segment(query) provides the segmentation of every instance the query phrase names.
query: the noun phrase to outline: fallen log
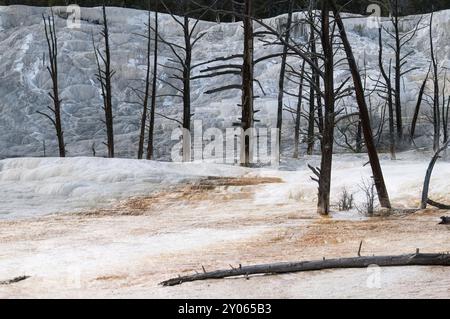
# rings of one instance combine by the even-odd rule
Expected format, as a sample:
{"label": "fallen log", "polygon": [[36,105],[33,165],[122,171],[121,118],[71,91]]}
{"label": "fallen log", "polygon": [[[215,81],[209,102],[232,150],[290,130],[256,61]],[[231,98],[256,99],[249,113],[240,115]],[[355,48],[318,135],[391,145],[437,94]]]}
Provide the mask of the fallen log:
{"label": "fallen log", "polygon": [[21,277],[16,277],[12,279],[1,281],[0,280],[0,285],[9,285],[23,281],[31,277],[27,276],[19,276]]}
{"label": "fallen log", "polygon": [[365,268],[373,265],[377,265],[381,267],[410,266],[450,266],[450,254],[425,254],[417,253],[412,254],[393,256],[375,256],[348,258],[344,258],[312,261],[266,264],[242,267],[201,273],[169,279],[160,283],[163,286],[173,286],[188,282],[212,279],[221,279],[231,277],[257,275],[270,275],[321,270],[335,269]]}
{"label": "fallen log", "polygon": [[428,203],[429,205],[437,208],[443,210],[450,210],[450,205],[448,205],[436,202],[430,199],[428,199],[427,201],[427,205]]}

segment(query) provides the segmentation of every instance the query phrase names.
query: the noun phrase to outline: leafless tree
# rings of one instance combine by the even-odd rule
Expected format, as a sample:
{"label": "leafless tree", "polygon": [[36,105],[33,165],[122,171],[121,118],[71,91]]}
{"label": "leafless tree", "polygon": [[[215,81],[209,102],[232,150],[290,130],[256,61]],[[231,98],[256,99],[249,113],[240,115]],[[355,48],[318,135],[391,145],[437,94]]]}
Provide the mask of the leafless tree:
{"label": "leafless tree", "polygon": [[371,127],[369,114],[365,98],[359,71],[355,60],[351,46],[348,40],[343,22],[341,18],[340,13],[334,1],[335,0],[328,0],[331,4],[332,8],[346,54],[349,66],[352,74],[361,122],[365,140],[373,175],[374,182],[377,190],[379,202],[383,208],[391,208],[390,200],[385,183],[383,174],[375,144],[373,139],[373,135]]}
{"label": "leafless tree", "polygon": [[395,55],[394,68],[395,73],[394,78],[395,108],[397,135],[400,142],[403,138],[403,125],[401,97],[401,79],[408,73],[416,69],[415,67],[407,68],[408,59],[413,53],[412,49],[404,54],[405,46],[412,41],[420,27],[421,17],[413,28],[406,30],[403,29],[402,19],[400,18],[402,9],[400,0],[388,0],[388,4],[391,14],[391,21],[393,29],[382,27],[394,41],[393,45],[389,43],[387,45],[393,50]]}
{"label": "leafless tree", "polygon": [[147,151],[147,160],[154,160],[154,128],[155,124],[156,104],[157,92],[158,70],[158,44],[159,40],[158,38],[159,32],[158,9],[158,5],[155,12],[155,25],[154,30],[155,34],[154,41],[154,55],[153,68],[152,89],[151,106],[149,122],[149,127]]}
{"label": "leafless tree", "polygon": [[52,9],[51,14],[47,17],[43,16],[45,34],[48,47],[48,53],[50,65],[47,69],[51,77],[53,86],[51,93],[48,93],[53,103],[53,107],[47,106],[51,113],[51,115],[37,110],[37,113],[49,119],[55,128],[57,137],[60,157],[65,157],[66,155],[64,136],[61,117],[61,100],[59,96],[58,79],[58,46],[57,35],[55,25],[55,18]]}
{"label": "leafless tree", "polygon": [[151,20],[150,1],[148,1],[148,12],[147,33],[146,38],[147,42],[146,55],[146,73],[144,90],[144,94],[141,99],[142,105],[142,111],[140,131],[139,139],[138,152],[138,159],[143,159],[145,138],[147,124],[148,110],[148,105],[150,93],[150,86],[151,56]]}
{"label": "leafless tree", "polygon": [[386,98],[388,107],[389,115],[389,147],[391,155],[391,159],[396,159],[395,129],[394,118],[394,92],[392,87],[391,78],[391,71],[392,67],[391,64],[391,60],[389,64],[389,70],[387,74],[383,62],[383,49],[382,30],[381,25],[378,31],[379,35],[378,40],[379,38],[379,50],[378,61],[381,74],[384,80],[384,84],[386,89]]}
{"label": "leafless tree", "polygon": [[95,44],[94,37],[92,35],[92,39],[94,50],[97,66],[97,72],[96,76],[98,81],[100,82],[103,101],[103,108],[105,115],[105,120],[104,122],[106,127],[107,139],[106,145],[108,150],[108,157],[113,159],[115,155],[114,148],[114,128],[113,123],[114,117],[113,117],[112,94],[112,84],[111,80],[115,73],[111,67],[110,42],[106,10],[105,5],[103,5],[102,8],[103,22],[102,20],[103,27],[101,35],[104,41],[104,50],[100,50]]}
{"label": "leafless tree", "polygon": [[[197,79],[193,77],[192,72],[198,65],[193,65],[193,50],[198,42],[206,35],[206,31],[197,33],[197,28],[201,18],[212,8],[217,1],[215,0],[208,8],[198,8],[192,9],[192,4],[197,4],[191,0],[181,0],[179,3],[179,10],[180,16],[176,16],[163,0],[161,2],[174,21],[182,31],[183,35],[183,43],[181,44],[165,40],[158,32],[157,36],[160,42],[171,50],[173,57],[170,61],[174,63],[174,66],[165,66],[174,71],[170,79],[176,82],[176,85],[164,79],[159,78],[159,80],[174,89],[176,93],[183,101],[183,116],[182,121],[174,120],[178,123],[181,122],[183,130],[183,161],[191,161],[191,141],[190,137],[191,123],[191,119],[193,115],[191,108],[191,81]],[[190,18],[195,12],[199,18]],[[198,14],[202,9],[203,13]]]}
{"label": "leafless tree", "polygon": [[428,80],[431,69],[431,64],[430,67],[425,78],[424,79],[420,88],[416,105],[411,125],[410,136],[410,141],[414,141],[417,122],[419,117],[421,106],[423,101],[423,97],[425,92],[426,85]]}
{"label": "leafless tree", "polygon": [[[279,82],[278,93],[278,101],[277,120],[278,142],[278,146],[281,150],[281,142],[283,114],[284,102],[285,79],[286,71],[286,65],[288,54],[288,49],[287,45],[283,45],[283,49],[281,61]],[[286,26],[285,37],[285,41],[288,42],[290,41],[290,37],[292,24],[293,11],[294,7],[294,0],[289,0],[289,8]]]}
{"label": "leafless tree", "polygon": [[432,64],[433,74],[433,85],[434,89],[433,93],[433,124],[434,128],[433,143],[434,151],[438,151],[440,147],[440,129],[441,131],[440,122],[441,121],[440,114],[440,105],[439,78],[437,62],[437,58],[434,51],[433,36],[432,28],[433,26],[433,17],[434,13],[431,13],[430,18],[429,30],[430,46],[430,52]]}

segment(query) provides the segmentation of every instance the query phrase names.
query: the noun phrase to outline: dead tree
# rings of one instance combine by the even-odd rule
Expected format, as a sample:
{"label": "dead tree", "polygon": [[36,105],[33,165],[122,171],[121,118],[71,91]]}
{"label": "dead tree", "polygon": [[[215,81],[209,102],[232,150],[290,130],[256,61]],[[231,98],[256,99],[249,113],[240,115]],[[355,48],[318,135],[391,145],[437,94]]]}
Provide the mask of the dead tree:
{"label": "dead tree", "polygon": [[334,1],[335,0],[327,0],[330,2],[340,34],[341,39],[345,50],[349,66],[352,74],[359,111],[360,118],[365,140],[367,150],[378,195],[380,205],[385,208],[391,208],[390,201],[378,155],[373,136],[368,108],[365,99],[364,92],[359,71],[355,60],[351,46],[348,40],[344,25],[339,12]]}
{"label": "dead tree", "polygon": [[[279,82],[278,101],[277,120],[278,142],[278,147],[281,151],[282,123],[283,119],[284,97],[285,78],[286,70],[286,65],[288,54],[288,49],[287,45],[283,45],[283,49],[281,61],[280,73]],[[289,8],[286,26],[285,37],[285,41],[288,42],[290,41],[291,28],[292,24],[292,20],[294,4],[294,0],[289,0]]]}
{"label": "dead tree", "polygon": [[429,34],[430,42],[430,51],[432,64],[433,74],[433,83],[434,87],[433,96],[433,125],[434,129],[433,142],[434,151],[437,152],[440,147],[440,117],[439,82],[438,75],[437,58],[434,51],[433,38],[432,26],[434,13],[431,13],[430,18]]}
{"label": "dead tree", "polygon": [[391,22],[393,27],[393,31],[387,28],[383,28],[394,41],[393,46],[389,43],[387,44],[394,52],[395,57],[394,66],[395,73],[394,78],[395,106],[396,124],[398,140],[402,142],[403,136],[403,120],[402,115],[401,92],[401,81],[404,76],[417,68],[414,67],[407,69],[406,66],[408,62],[408,58],[413,54],[413,50],[403,53],[405,47],[414,37],[418,30],[422,18],[421,17],[415,27],[409,30],[402,30],[402,23],[400,18],[401,12],[401,5],[399,0],[389,0],[389,5],[391,13]]}
{"label": "dead tree", "polygon": [[295,117],[295,122],[294,145],[294,151],[293,158],[299,158],[299,154],[300,134],[300,130],[302,111],[303,94],[304,88],[304,79],[306,62],[304,59],[302,62],[300,77],[300,81],[298,94],[297,101],[297,107]]}
{"label": "dead tree", "polygon": [[201,18],[216,2],[216,1],[195,19],[189,17],[195,13],[198,13],[198,9],[191,10],[191,2],[196,3],[191,0],[182,0],[179,5],[180,16],[176,16],[162,0],[161,2],[176,24],[181,30],[183,34],[183,43],[177,43],[166,41],[162,36],[158,34],[159,41],[171,50],[173,57],[170,61],[176,66],[165,66],[175,71],[170,78],[177,83],[174,84],[164,79],[159,78],[160,81],[174,89],[176,93],[183,101],[183,116],[182,121],[175,120],[181,122],[183,130],[183,161],[187,162],[191,160],[191,140],[190,136],[191,126],[191,118],[194,115],[191,110],[191,81],[194,80],[192,73],[196,66],[192,64],[193,57],[192,53],[194,48],[200,39],[204,37],[207,33],[203,32],[196,34],[197,27]]}
{"label": "dead tree", "polygon": [[[319,121],[318,129],[322,134],[323,128],[323,119],[321,101],[321,94],[315,92],[320,88],[320,79],[317,71],[313,68],[311,68],[312,79],[315,85],[310,85],[309,96],[309,112],[308,123],[307,154],[312,155],[314,150],[315,136],[315,129],[316,105],[315,100],[317,96],[317,109]],[[315,18],[312,12],[312,2],[309,9],[310,29],[309,49],[311,50],[312,60],[316,67],[318,67],[318,61],[316,49],[316,43]]]}
{"label": "dead tree", "polygon": [[410,140],[414,142],[416,127],[420,112],[421,105],[423,101],[423,96],[425,92],[426,84],[428,80],[429,74],[431,70],[431,64],[430,67],[424,80],[420,88],[416,105],[411,125],[410,136]]}
{"label": "dead tree", "polygon": [[424,254],[417,252],[416,254],[412,254],[392,256],[368,256],[333,259],[326,259],[313,261],[291,262],[246,266],[232,267],[230,269],[207,272],[203,269],[203,272],[191,275],[181,276],[161,282],[160,285],[165,286],[174,286],[189,282],[213,279],[219,279],[242,276],[259,275],[263,274],[268,275],[324,270],[329,269],[345,269],[366,268],[372,265],[376,265],[380,267],[419,266],[450,266],[450,254]]}
{"label": "dead tree", "polygon": [[155,12],[155,26],[154,31],[155,35],[154,40],[154,54],[153,69],[152,88],[151,105],[149,123],[148,143],[147,148],[147,160],[154,160],[154,131],[156,108],[157,89],[158,69],[158,44],[159,40],[158,37],[159,33],[158,8],[158,1]]}
{"label": "dead tree", "polygon": [[391,63],[389,63],[389,76],[386,71],[383,64],[383,49],[382,34],[382,30],[381,25],[378,31],[379,33],[379,51],[378,60],[380,71],[384,80],[386,88],[386,96],[388,108],[389,118],[389,147],[391,155],[391,159],[396,159],[395,131],[394,116],[394,100],[393,102],[394,94],[391,82]]}
{"label": "dead tree", "polygon": [[322,1],[321,34],[321,39],[324,58],[324,103],[325,109],[321,148],[322,153],[320,170],[317,172],[319,185],[318,198],[318,213],[322,215],[328,215],[330,210],[331,175],[334,139],[335,115],[334,75],[334,61],[333,63],[334,54],[330,35],[329,2],[326,0]]}
{"label": "dead tree", "polygon": [[114,117],[113,117],[112,94],[112,78],[116,72],[111,69],[111,61],[109,37],[109,32],[106,11],[105,4],[102,7],[103,22],[102,20],[103,28],[100,34],[104,40],[104,48],[103,53],[95,44],[93,35],[92,38],[97,66],[97,72],[96,76],[98,81],[100,82],[103,101],[103,108],[105,115],[105,120],[104,122],[106,127],[107,139],[106,145],[108,150],[108,157],[113,159],[115,155],[114,146],[114,128],[113,123]]}
{"label": "dead tree", "polygon": [[64,133],[62,128],[61,111],[61,100],[59,96],[58,79],[58,44],[55,23],[55,18],[52,9],[51,11],[51,15],[47,17],[43,16],[45,34],[48,48],[50,66],[46,67],[52,80],[53,87],[51,93],[48,93],[53,103],[53,107],[47,106],[52,115],[39,111],[37,113],[47,118],[53,125],[55,129],[58,142],[59,152],[60,157],[65,157],[66,155],[64,137]]}
{"label": "dead tree", "polygon": [[144,91],[144,95],[142,98],[142,111],[140,133],[139,137],[138,154],[138,159],[143,159],[146,128],[148,114],[148,106],[150,91],[150,74],[151,64],[150,60],[151,48],[151,24],[150,26],[151,21],[150,0],[148,3],[148,11],[147,34],[146,62],[146,73]]}
{"label": "dead tree", "polygon": [[446,92],[447,76],[447,72],[445,72],[443,83],[442,92],[442,121],[441,119],[442,125],[442,129],[443,141],[445,144],[448,140],[448,124],[449,116],[450,102],[450,98],[446,100]]}
{"label": "dead tree", "polygon": [[241,162],[244,166],[248,166],[253,162],[252,154],[252,149],[253,138],[251,130],[253,128],[254,118],[254,94],[253,90],[254,72],[254,36],[252,14],[253,13],[252,0],[244,0],[244,17],[243,21],[244,27],[244,47],[243,54],[242,77],[242,115],[241,119],[243,134],[241,134]]}
{"label": "dead tree", "polygon": [[438,203],[429,199],[429,190],[431,179],[431,178],[435,165],[440,157],[441,153],[445,151],[450,143],[450,139],[439,149],[437,150],[432,158],[428,167],[424,181],[424,184],[422,194],[421,209],[425,209],[427,208],[427,204],[429,204],[436,207],[444,209],[450,209],[450,206]]}

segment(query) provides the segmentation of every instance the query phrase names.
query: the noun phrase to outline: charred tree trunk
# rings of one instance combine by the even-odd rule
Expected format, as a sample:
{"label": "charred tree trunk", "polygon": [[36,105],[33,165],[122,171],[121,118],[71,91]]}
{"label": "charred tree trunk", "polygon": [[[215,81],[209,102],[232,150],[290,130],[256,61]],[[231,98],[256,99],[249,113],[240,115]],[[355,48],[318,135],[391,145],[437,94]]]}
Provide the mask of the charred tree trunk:
{"label": "charred tree trunk", "polygon": [[450,96],[449,96],[447,101],[447,105],[445,110],[443,111],[444,115],[443,123],[444,135],[444,143],[448,141],[449,140],[448,131],[448,125],[450,106]]}
{"label": "charred tree trunk", "polygon": [[191,161],[191,137],[190,139],[191,122],[191,73],[192,53],[191,38],[189,21],[189,17],[185,15],[184,18],[184,29],[185,51],[185,59],[183,69],[183,133],[184,131],[183,140],[183,161],[187,162]]}
{"label": "charred tree trunk", "polygon": [[58,78],[58,63],[57,59],[58,51],[58,46],[54,15],[52,9],[51,15],[46,18],[43,16],[46,40],[48,45],[48,49],[50,66],[47,69],[51,77],[53,86],[52,91],[49,95],[53,102],[53,107],[47,106],[53,115],[51,116],[43,112],[38,111],[38,113],[49,119],[52,123],[55,129],[58,142],[59,154],[60,158],[66,156],[64,137],[64,133],[62,128],[61,111],[61,101],[59,97]]}
{"label": "charred tree trunk", "polygon": [[139,138],[138,155],[138,159],[143,159],[146,128],[147,120],[148,106],[150,87],[150,66],[151,68],[150,62],[151,40],[151,25],[150,27],[151,20],[150,1],[148,4],[149,9],[148,10],[148,19],[147,34],[146,69],[145,87],[144,91],[143,104],[140,132]]}
{"label": "charred tree trunk", "polygon": [[[437,150],[432,158],[428,167],[424,181],[424,184],[422,194],[421,209],[426,209],[429,202],[429,189],[431,178],[435,165],[437,161],[440,157],[440,155],[443,151],[447,149],[447,148],[450,143],[450,141],[447,141],[441,148]],[[432,205],[435,206],[437,205]]]}
{"label": "charred tree trunk", "polygon": [[324,124],[322,136],[321,151],[322,151],[321,164],[319,175],[318,213],[322,215],[328,215],[330,210],[331,173],[332,169],[332,164],[334,137],[335,115],[334,76],[334,67],[332,42],[330,38],[330,30],[329,7],[328,0],[322,1],[322,17],[321,21],[322,27],[321,36],[324,58],[324,87],[325,105]]}
{"label": "charred tree trunk", "polygon": [[[285,43],[283,46],[283,51],[281,63],[280,75],[279,82],[278,101],[277,120],[278,142],[278,148],[281,152],[282,123],[283,119],[284,95],[284,88],[286,67],[287,55],[288,51],[288,47]],[[289,9],[287,23],[286,25],[285,38],[286,43],[289,43],[290,39],[291,30],[292,22],[293,8],[294,0],[289,0]]]}
{"label": "charred tree trunk", "polygon": [[366,268],[372,265],[376,265],[380,267],[419,266],[450,266],[450,254],[424,254],[418,253],[414,254],[391,256],[376,256],[318,260],[316,261],[292,262],[258,265],[234,268],[226,270],[219,270],[211,272],[206,272],[170,279],[161,283],[162,286],[173,286],[188,282],[212,279],[219,279],[240,276],[246,276],[262,274],[267,274],[269,275],[322,270],[329,269],[343,269]]}
{"label": "charred tree trunk", "polygon": [[107,133],[108,157],[114,158],[115,154],[114,145],[114,139],[113,118],[112,95],[112,87],[111,80],[113,75],[113,71],[111,69],[111,61],[109,39],[109,31],[108,26],[105,6],[103,6],[103,19],[104,27],[103,34],[105,42],[105,57],[106,57],[104,61],[105,65],[105,73],[104,71],[105,81],[106,105],[105,114]]}
{"label": "charred tree trunk", "polygon": [[382,33],[382,29],[380,26],[379,30],[379,57],[378,55],[379,61],[379,67],[382,75],[386,84],[387,96],[387,100],[389,116],[389,142],[391,157],[394,161],[396,158],[395,132],[394,123],[394,118],[393,97],[393,93],[391,81],[391,62],[389,65],[389,76],[385,71],[383,63],[383,52]]}
{"label": "charred tree trunk", "polygon": [[431,66],[428,71],[427,75],[424,80],[419,91],[418,98],[415,109],[411,125],[410,140],[413,141],[415,137],[416,126],[420,112],[421,105],[423,100],[423,96],[425,91],[426,85],[431,68]]}
{"label": "charred tree trunk", "polygon": [[302,112],[303,92],[304,75],[305,71],[306,62],[307,61],[303,60],[301,70],[299,89],[297,104],[296,116],[295,123],[294,147],[294,153],[293,157],[297,159],[299,158],[299,154],[300,134],[300,128]]}
{"label": "charred tree trunk", "polygon": [[158,56],[158,34],[159,30],[158,11],[158,4],[155,11],[155,27],[154,31],[155,35],[154,42],[154,54],[153,69],[152,88],[151,105],[149,123],[149,130],[147,150],[147,160],[154,160],[154,130],[156,107],[157,88]]}
{"label": "charred tree trunk", "polygon": [[[103,54],[95,45],[94,38],[92,39],[94,48],[94,52],[97,64],[98,72],[96,76],[101,85],[102,96],[103,100],[103,108],[105,115],[105,122],[107,137],[106,145],[108,150],[108,157],[113,158],[115,154],[114,151],[114,139],[113,120],[112,97],[111,79],[115,72],[111,70],[111,62],[109,40],[109,33],[105,7],[104,4],[102,8],[103,18],[103,29],[101,33],[105,43],[105,49]],[[103,68],[101,65],[102,62]]]}
{"label": "charred tree trunk", "polygon": [[252,4],[252,0],[245,0],[244,19],[244,48],[243,55],[242,78],[242,117],[241,119],[243,132],[241,138],[241,164],[248,167],[252,162],[252,140],[253,138],[251,130],[253,128],[254,104],[253,84],[254,78],[253,68],[254,46],[252,11],[253,13]]}
{"label": "charred tree trunk", "polygon": [[395,0],[394,7],[394,21],[395,43],[395,102],[396,120],[398,140],[402,142],[403,136],[402,110],[401,101],[401,49],[401,45],[399,19],[399,11],[398,0]]}
{"label": "charred tree trunk", "polygon": [[439,86],[438,71],[436,57],[434,51],[434,47],[433,42],[432,33],[433,13],[431,13],[430,22],[430,29],[429,33],[430,39],[430,47],[432,63],[433,71],[434,94],[433,97],[433,114],[434,136],[433,141],[434,151],[438,151],[440,147],[440,126],[439,93]]}
{"label": "charred tree trunk", "polygon": [[350,69],[352,74],[359,111],[362,126],[366,145],[370,162],[372,169],[373,177],[376,187],[380,204],[383,208],[391,208],[390,201],[378,155],[373,137],[368,108],[366,103],[361,79],[355,59],[353,55],[352,49],[346,34],[345,28],[334,0],[329,0],[332,6],[333,11],[340,33],[342,41],[347,57]]}
{"label": "charred tree trunk", "polygon": [[[314,137],[315,129],[315,116],[316,111],[315,107],[316,91],[315,86],[310,84],[309,97],[309,106],[308,127],[307,150],[307,155],[312,155],[314,151],[315,135]],[[318,61],[315,56],[316,52],[315,34],[314,25],[314,18],[312,13],[310,13],[310,19],[313,21],[310,21],[310,42],[309,46],[311,50],[311,54],[313,55],[313,63],[318,67]],[[319,122],[320,123],[319,127],[321,127],[320,131],[323,132],[323,117],[322,113],[321,104],[318,104]],[[318,80],[320,81],[314,68],[311,68],[312,79],[317,87]],[[318,94],[318,103],[321,98],[320,94]]]}

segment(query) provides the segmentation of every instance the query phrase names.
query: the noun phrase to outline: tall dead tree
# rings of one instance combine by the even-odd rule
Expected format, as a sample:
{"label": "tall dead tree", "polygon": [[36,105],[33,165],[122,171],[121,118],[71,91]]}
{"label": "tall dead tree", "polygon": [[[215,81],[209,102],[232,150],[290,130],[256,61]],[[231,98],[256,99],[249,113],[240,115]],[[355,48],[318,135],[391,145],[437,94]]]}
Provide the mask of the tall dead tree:
{"label": "tall dead tree", "polygon": [[395,75],[394,73],[395,110],[396,120],[397,136],[399,141],[402,141],[403,137],[403,125],[401,91],[402,87],[401,82],[403,77],[408,73],[416,69],[415,67],[411,68],[406,68],[408,61],[407,59],[414,53],[413,50],[404,53],[405,46],[413,39],[419,28],[421,17],[414,27],[408,30],[404,30],[402,22],[400,17],[401,13],[401,1],[397,0],[389,0],[389,4],[391,15],[391,22],[394,30],[383,28],[394,41],[393,45],[389,43],[387,44],[394,52],[395,57],[394,66]]}
{"label": "tall dead tree", "polygon": [[150,1],[148,1],[148,11],[147,34],[146,63],[146,73],[144,91],[144,95],[142,99],[142,108],[141,123],[139,139],[138,152],[138,159],[143,159],[145,138],[147,121],[148,113],[148,106],[150,91],[150,82],[151,56],[151,24],[150,26],[151,20]]}
{"label": "tall dead tree", "polygon": [[51,93],[48,93],[53,103],[53,107],[47,106],[52,115],[37,110],[38,114],[42,115],[51,121],[55,129],[58,142],[59,152],[60,157],[65,157],[66,155],[64,137],[64,133],[62,128],[61,111],[61,99],[59,98],[58,79],[58,46],[57,35],[55,25],[55,18],[52,9],[51,11],[51,15],[47,17],[43,16],[44,27],[48,50],[50,66],[46,67],[52,80],[53,85]]}
{"label": "tall dead tree", "polygon": [[425,92],[426,84],[428,80],[430,71],[431,71],[431,64],[430,67],[424,80],[420,88],[413,117],[411,125],[410,134],[410,139],[412,142],[414,141],[417,122],[419,117],[421,107],[423,100],[423,96]]}
{"label": "tall dead tree", "polygon": [[[190,136],[192,112],[191,107],[191,81],[194,80],[192,73],[197,66],[192,64],[193,58],[193,50],[199,40],[205,36],[206,32],[196,33],[198,25],[202,16],[207,13],[210,8],[215,5],[215,0],[210,7],[204,10],[202,14],[198,15],[199,9],[191,9],[191,2],[196,3],[191,0],[183,0],[179,2],[179,12],[181,16],[176,16],[162,0],[161,2],[174,21],[179,27],[183,34],[183,39],[182,43],[169,42],[158,34],[159,41],[163,44],[169,47],[173,55],[170,61],[174,63],[174,66],[166,66],[175,72],[169,79],[176,82],[176,85],[167,80],[159,78],[159,80],[169,86],[176,91],[176,95],[183,99],[183,117],[181,121],[176,120],[176,122],[181,123],[183,130],[183,161],[187,162],[191,160],[191,140]],[[195,12],[198,18],[190,18]]]}
{"label": "tall dead tree", "polygon": [[[287,45],[283,45],[283,49],[281,61],[280,73],[279,82],[278,101],[277,120],[278,142],[278,148],[281,152],[282,125],[283,118],[284,98],[285,77],[286,71],[286,65],[288,54],[288,49]],[[293,11],[294,4],[294,0],[289,0],[289,8],[286,26],[285,37],[285,41],[288,42],[290,41],[290,36],[291,32]]]}
{"label": "tall dead tree", "polygon": [[[209,78],[227,75],[233,75],[240,76],[240,83],[228,84],[206,91],[206,95],[231,90],[241,90],[241,115],[240,122],[234,124],[242,129],[240,139],[240,163],[244,166],[248,166],[253,163],[253,148],[255,136],[253,136],[254,123],[258,121],[254,118],[257,111],[254,107],[254,101],[256,97],[254,94],[254,82],[259,83],[254,77],[254,68],[257,64],[270,58],[280,57],[283,53],[275,53],[258,59],[254,59],[254,39],[257,34],[254,32],[253,23],[253,9],[252,0],[234,1],[235,10],[234,14],[242,19],[243,25],[243,52],[224,57],[220,57],[199,64],[196,66],[205,65],[217,62],[222,62],[224,64],[207,67],[199,72],[205,73],[194,78]],[[237,59],[242,60],[239,64],[232,61]],[[264,92],[260,84],[260,89]]]}
{"label": "tall dead tree", "polygon": [[252,140],[253,138],[251,130],[253,128],[254,118],[254,96],[253,92],[254,70],[254,36],[252,16],[253,11],[252,4],[252,0],[244,0],[244,16],[243,20],[244,28],[244,47],[243,54],[242,77],[242,96],[241,100],[242,106],[242,115],[241,120],[243,133],[241,135],[241,164],[248,167],[252,162]]}
{"label": "tall dead tree", "polygon": [[442,97],[442,118],[441,123],[442,121],[442,127],[443,143],[446,143],[448,140],[448,125],[449,115],[450,103],[450,99],[445,99],[447,98],[446,94],[447,74],[447,72],[445,72],[444,79],[443,78]]}
{"label": "tall dead tree", "polygon": [[433,85],[434,89],[433,93],[433,125],[434,129],[433,142],[434,151],[438,151],[440,147],[440,129],[441,131],[440,120],[441,120],[440,115],[439,83],[437,62],[437,58],[434,51],[433,36],[432,28],[433,20],[433,13],[431,13],[430,18],[429,34],[430,44],[430,51],[432,64],[433,74]]}
{"label": "tall dead tree", "polygon": [[154,54],[153,69],[152,88],[151,107],[150,111],[149,124],[148,142],[147,149],[147,160],[154,160],[154,131],[156,108],[157,89],[158,69],[158,36],[159,32],[158,9],[158,4],[155,11],[155,26],[154,31],[155,35],[154,40]]}
{"label": "tall dead tree", "polygon": [[314,2],[311,0],[309,8],[309,18],[310,32],[309,47],[312,61],[315,67],[311,67],[311,77],[312,83],[310,83],[309,92],[309,108],[308,127],[307,150],[307,155],[312,155],[314,151],[315,138],[316,116],[317,114],[319,132],[322,133],[324,126],[322,106],[322,99],[320,91],[320,76],[316,69],[319,65],[316,48],[316,26],[315,28],[316,20],[313,11]]}
{"label": "tall dead tree", "polygon": [[298,95],[297,99],[297,107],[295,115],[295,122],[294,145],[294,151],[293,158],[299,158],[299,153],[300,135],[300,131],[302,112],[303,93],[304,89],[304,79],[306,62],[307,61],[303,60],[300,73],[300,79]]}
{"label": "tall dead tree", "polygon": [[385,70],[383,62],[383,49],[382,34],[382,30],[381,25],[378,30],[379,34],[379,51],[378,60],[380,71],[384,80],[384,83],[386,87],[386,96],[388,108],[389,118],[389,147],[392,160],[396,159],[395,129],[394,118],[394,93],[392,88],[391,77],[391,63],[389,63],[389,75]]}
{"label": "tall dead tree", "polygon": [[115,155],[114,146],[114,134],[112,96],[112,82],[111,80],[115,73],[111,67],[111,61],[108,24],[105,5],[103,5],[102,10],[103,22],[102,20],[103,27],[101,34],[104,41],[104,48],[103,53],[96,45],[95,47],[94,36],[92,38],[97,66],[97,72],[96,76],[98,81],[100,82],[103,101],[103,108],[105,115],[105,120],[104,122],[106,127],[107,139],[106,145],[108,150],[108,157],[113,159]]}
{"label": "tall dead tree", "polygon": [[341,39],[345,50],[348,62],[352,75],[361,122],[370,163],[371,165],[374,182],[377,190],[380,205],[385,208],[391,208],[391,205],[382,170],[373,137],[368,108],[365,99],[363,87],[360,75],[353,53],[350,43],[347,36],[343,22],[334,0],[327,0],[330,2],[340,34]]}
{"label": "tall dead tree", "polygon": [[318,181],[319,185],[318,198],[318,213],[322,215],[328,215],[330,210],[331,175],[332,169],[332,163],[334,139],[335,115],[334,75],[334,55],[330,31],[329,4],[327,0],[323,0],[321,10],[321,39],[324,58],[324,75],[323,79],[324,85],[324,103],[325,109],[321,148],[322,153],[320,170],[318,173],[319,178]]}

